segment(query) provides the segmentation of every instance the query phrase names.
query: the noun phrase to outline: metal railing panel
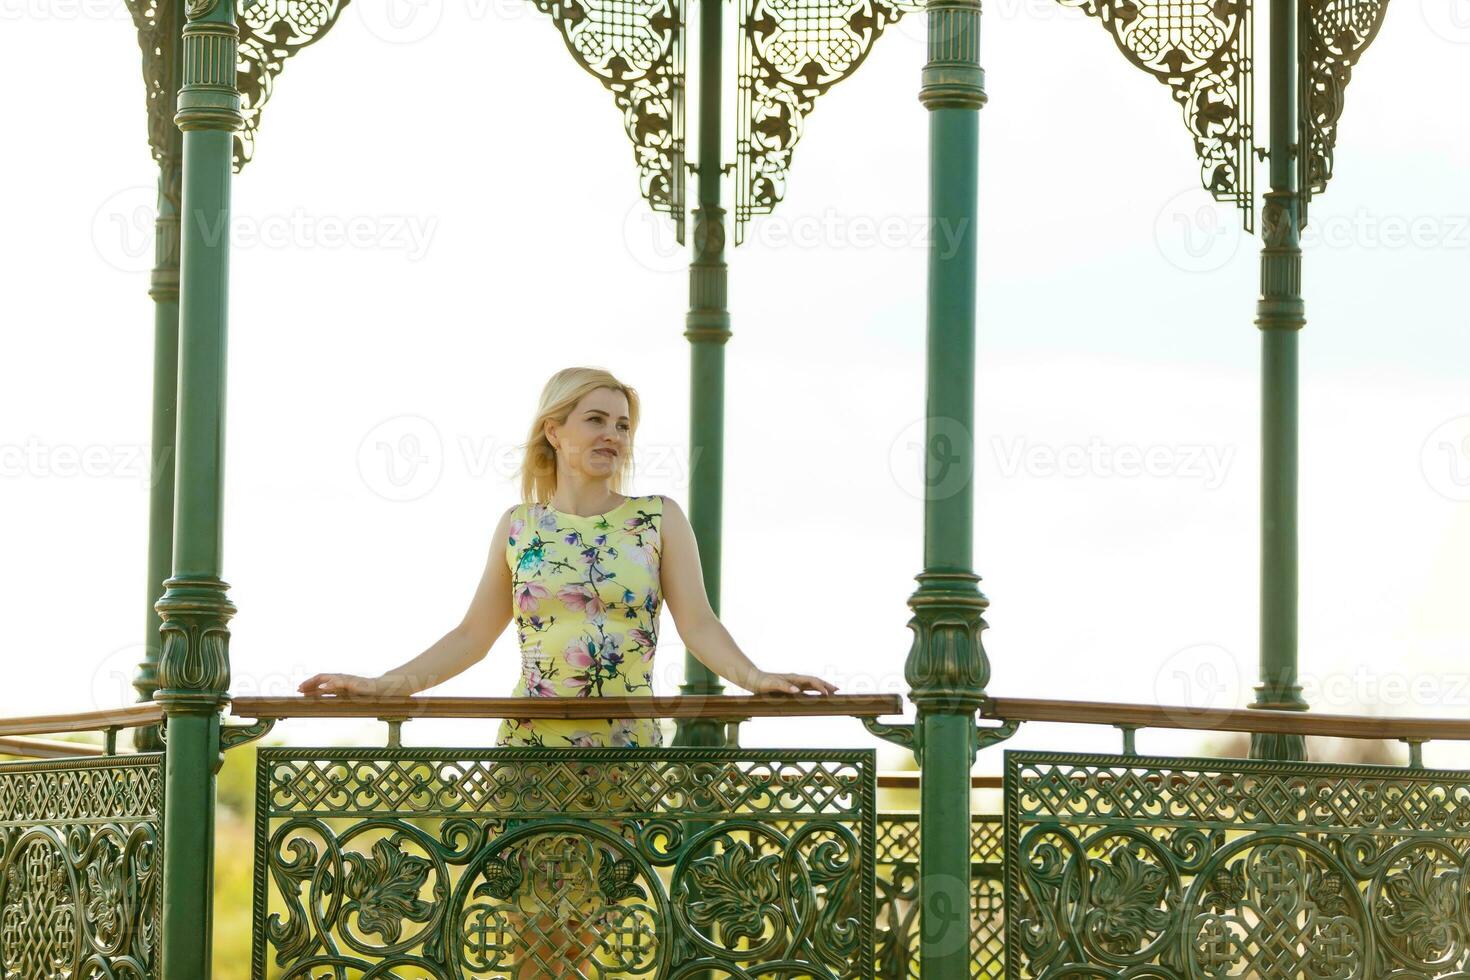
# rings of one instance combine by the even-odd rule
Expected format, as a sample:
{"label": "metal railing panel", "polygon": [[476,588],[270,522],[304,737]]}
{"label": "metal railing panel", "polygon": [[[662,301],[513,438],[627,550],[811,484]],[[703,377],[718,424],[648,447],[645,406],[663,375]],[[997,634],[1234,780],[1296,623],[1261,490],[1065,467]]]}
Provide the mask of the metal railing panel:
{"label": "metal railing panel", "polygon": [[304,977],[322,975],[365,977],[682,976],[706,968],[715,975],[872,978],[874,958],[875,751],[863,750],[652,748],[329,748],[261,747],[257,755],[253,976]]}

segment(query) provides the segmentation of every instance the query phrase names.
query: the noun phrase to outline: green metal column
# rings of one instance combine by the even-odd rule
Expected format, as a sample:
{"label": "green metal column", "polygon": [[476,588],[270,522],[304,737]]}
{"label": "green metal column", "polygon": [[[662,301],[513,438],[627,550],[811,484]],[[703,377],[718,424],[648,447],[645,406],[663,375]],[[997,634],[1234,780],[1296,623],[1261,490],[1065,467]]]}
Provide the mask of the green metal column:
{"label": "green metal column", "polygon": [[909,603],[913,614],[908,624],[914,635],[904,672],[917,713],[915,736],[921,765],[920,962],[925,980],[961,980],[970,976],[970,775],[977,749],[976,718],[989,677],[989,664],[980,637],[988,601],[978,589],[979,576],[972,571],[974,468],[974,398],[979,110],[986,100],[979,61],[980,0],[931,0],[928,6],[928,61],[923,71],[920,101],[929,111],[929,197],[930,203],[925,464],[924,567]]}
{"label": "green metal column", "polygon": [[[1262,444],[1260,682],[1253,708],[1306,710],[1298,682],[1298,549],[1297,526],[1298,428],[1298,333],[1306,322],[1301,294],[1300,179],[1298,136],[1298,0],[1270,0],[1270,183],[1262,213],[1261,293],[1255,322],[1262,336],[1261,417]],[[1286,735],[1255,735],[1252,739],[1252,759],[1303,760],[1307,757],[1303,737]]]}
{"label": "green metal column", "polygon": [[183,134],[183,183],[181,211],[179,378],[173,572],[156,607],[162,621],[158,700],[164,704],[166,749],[161,980],[207,980],[210,975],[215,782],[220,757],[220,711],[229,687],[228,622],[235,612],[221,578],[226,382],[229,217],[233,134],[243,123],[235,77],[238,32],[231,0],[189,0],[183,35],[183,75],[175,120]]}
{"label": "green metal column", "polygon": [[[182,133],[173,129],[167,150],[159,162],[158,211],[155,226],[155,261],[149,292],[154,302],[154,351],[146,600],[144,655],[134,683],[140,701],[152,700],[156,690],[162,621],[155,608],[172,565],[176,414],[178,373],[179,267],[180,245],[179,198],[182,187]],[[163,748],[156,725],[134,730],[134,747],[148,752]],[[172,52],[174,85],[181,77],[182,45],[176,37]],[[176,0],[172,25],[185,23],[184,0]]]}
{"label": "green metal column", "polygon": [[[698,539],[706,588],[713,610],[719,611],[722,540],[725,375],[724,346],[731,334],[727,305],[728,271],[725,259],[726,213],[721,204],[722,155],[721,62],[723,0],[699,0],[700,26],[698,163],[697,200],[693,215],[693,235],[690,274],[690,305],[684,334],[691,343],[690,390],[690,521]],[[723,722],[703,719],[678,719],[674,745],[710,747],[726,746],[726,728]],[[683,696],[718,696],[726,690],[717,675],[686,650]]]}

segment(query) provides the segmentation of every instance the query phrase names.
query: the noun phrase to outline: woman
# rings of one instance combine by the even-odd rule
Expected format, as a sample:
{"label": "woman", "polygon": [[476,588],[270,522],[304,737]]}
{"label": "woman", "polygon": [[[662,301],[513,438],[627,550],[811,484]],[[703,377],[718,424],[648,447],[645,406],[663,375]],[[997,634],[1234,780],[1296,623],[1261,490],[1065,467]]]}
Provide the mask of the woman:
{"label": "woman", "polygon": [[[481,581],[462,622],[419,656],[377,677],[320,672],[298,687],[306,695],[406,695],[440,684],[482,658],[514,615],[523,667],[513,695],[598,697],[652,693],[652,665],[664,599],[689,650],[716,674],[754,693],[835,693],[837,687],[810,674],[762,672],[743,654],[708,605],[694,531],[677,503],[663,495],[626,496],[620,490],[629,467],[639,415],[638,393],[604,370],[570,367],[553,375],[543,390],[521,470],[522,502],[506,510],[497,524]],[[507,718],[501,724],[495,745],[580,746],[657,746],[665,743],[657,719],[560,720]]]}

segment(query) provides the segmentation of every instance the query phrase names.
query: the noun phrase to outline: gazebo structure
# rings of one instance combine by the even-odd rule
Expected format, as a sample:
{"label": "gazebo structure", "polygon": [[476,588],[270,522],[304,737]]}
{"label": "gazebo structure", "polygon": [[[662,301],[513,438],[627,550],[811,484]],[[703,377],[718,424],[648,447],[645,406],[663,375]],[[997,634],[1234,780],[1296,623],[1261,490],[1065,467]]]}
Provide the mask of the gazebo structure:
{"label": "gazebo structure", "polygon": [[[1385,16],[1386,0],[1268,0],[1270,130],[1261,144],[1253,127],[1252,0],[1061,0],[1097,19],[1129,61],[1164,84],[1196,149],[1203,185],[1255,229],[1257,161],[1270,169],[1261,210],[1262,467],[1260,689],[1246,709],[1028,701],[990,697],[984,610],[972,553],[978,117],[985,100],[978,0],[738,0],[737,64],[725,71],[720,0],[699,0],[699,37],[685,39],[685,0],[535,0],[620,112],[647,204],[670,219],[690,254],[691,445],[698,449],[689,497],[712,600],[719,602],[728,241],[780,203],[804,121],[824,92],[852,74],[898,17],[927,17],[929,53],[917,95],[930,116],[930,221],[947,229],[929,251],[926,483],[963,489],[928,495],[905,675],[917,720],[899,725],[900,696],[734,697],[691,655],[680,697],[601,699],[231,697],[228,592],[221,554],[228,237],[231,180],[252,159],[266,102],[292,56],[329,35],[347,0],[130,0],[142,47],[150,143],[159,167],[153,451],[178,463],[152,490],[146,657],[138,676],[139,703],[91,713],[0,720],[5,751],[24,757],[0,765],[0,966],[15,980],[201,980],[209,976],[215,776],[225,754],[293,716],[382,718],[387,744],[352,748],[269,746],[256,751],[253,977],[349,980],[516,977],[903,978],[1446,978],[1470,976],[1470,779],[1419,764],[1424,740],[1470,737],[1467,723],[1342,717],[1307,712],[1296,679],[1297,333],[1304,326],[1299,238],[1310,198],[1327,188],[1346,86]],[[502,717],[675,717],[679,735],[669,748],[405,748],[400,725],[419,717]],[[1002,813],[974,813],[975,757],[1030,722],[1085,722],[1122,729],[1119,755],[1006,752]],[[737,722],[802,713],[860,719],[864,744],[843,750],[740,748]],[[1132,734],[1143,726],[1253,733],[1250,760],[1138,757]],[[1408,767],[1326,765],[1305,760],[1306,734],[1405,740]],[[876,772],[873,735],[911,749],[919,765],[917,813],[879,813],[876,788],[906,779]],[[701,108],[692,164],[685,154],[685,52],[693,53]],[[100,749],[31,737],[65,731],[103,731]],[[726,160],[722,95],[734,86],[734,160]],[[733,174],[733,216],[721,200],[724,175]]]}

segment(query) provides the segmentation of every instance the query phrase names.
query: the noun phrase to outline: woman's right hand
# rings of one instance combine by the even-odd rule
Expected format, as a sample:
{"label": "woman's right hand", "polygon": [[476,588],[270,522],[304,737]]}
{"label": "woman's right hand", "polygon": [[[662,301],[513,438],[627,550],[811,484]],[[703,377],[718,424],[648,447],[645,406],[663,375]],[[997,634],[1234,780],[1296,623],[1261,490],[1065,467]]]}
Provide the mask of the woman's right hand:
{"label": "woman's right hand", "polygon": [[343,673],[319,673],[303,681],[298,688],[299,692],[308,696],[328,694],[340,695],[375,696],[405,693],[397,689],[401,686],[394,680],[381,677],[367,677]]}

